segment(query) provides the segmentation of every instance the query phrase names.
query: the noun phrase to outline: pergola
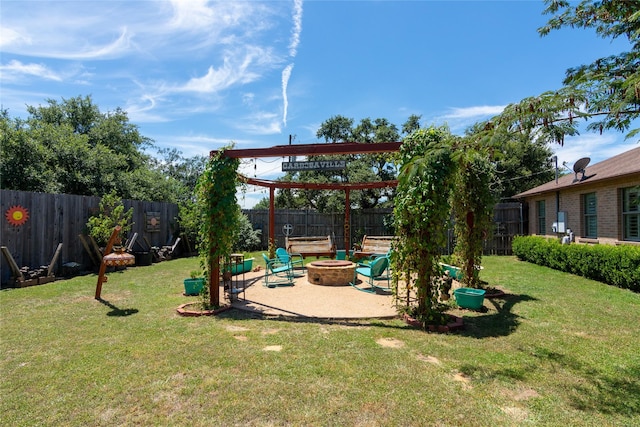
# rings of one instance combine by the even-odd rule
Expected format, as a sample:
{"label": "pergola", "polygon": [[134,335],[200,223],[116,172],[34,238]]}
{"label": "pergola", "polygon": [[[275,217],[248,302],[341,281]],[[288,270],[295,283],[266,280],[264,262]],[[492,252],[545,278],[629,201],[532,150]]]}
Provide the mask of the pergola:
{"label": "pergola", "polygon": [[[398,152],[401,142],[362,143],[354,142],[338,143],[282,145],[267,148],[247,149],[237,149],[225,150],[222,155],[229,158],[256,158],[290,156],[367,154],[390,152]],[[345,192],[345,220],[344,225],[345,247],[350,247],[349,223],[350,217],[350,202],[349,195],[351,190],[356,190],[393,187],[397,186],[397,180],[362,183],[317,183],[283,182],[271,181],[245,177],[240,177],[245,183],[269,188],[270,192],[269,203],[269,239],[273,238],[275,234],[275,206],[274,201],[275,189],[298,189],[337,190]],[[211,301],[212,305],[219,305],[219,293],[220,279],[219,265],[211,270],[210,282]],[[215,155],[217,151],[212,151],[211,156]]]}

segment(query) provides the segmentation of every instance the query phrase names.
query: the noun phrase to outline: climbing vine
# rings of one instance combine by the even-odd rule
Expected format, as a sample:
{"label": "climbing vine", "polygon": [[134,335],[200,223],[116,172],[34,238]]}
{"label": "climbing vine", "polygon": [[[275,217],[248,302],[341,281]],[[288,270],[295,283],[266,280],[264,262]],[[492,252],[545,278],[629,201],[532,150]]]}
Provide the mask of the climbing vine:
{"label": "climbing vine", "polygon": [[476,149],[468,149],[463,151],[458,160],[458,166],[454,184],[454,190],[451,194],[451,204],[454,214],[456,243],[454,253],[455,263],[463,269],[463,284],[472,287],[480,287],[480,281],[478,271],[481,261],[483,250],[483,242],[490,231],[492,223],[493,207],[496,201],[495,174],[495,167],[486,153]]}
{"label": "climbing vine", "polygon": [[207,279],[203,299],[208,308],[217,308],[219,304],[219,296],[217,291],[211,292],[211,283],[218,283],[213,277],[219,270],[221,258],[231,253],[237,231],[239,227],[239,219],[237,213],[236,185],[238,185],[237,172],[239,164],[239,159],[224,157],[224,151],[233,147],[229,146],[219,150],[209,159],[196,187],[196,194],[200,217],[200,227],[198,235],[198,249],[203,270],[207,271]]}
{"label": "climbing vine", "polygon": [[[398,285],[401,280],[406,283],[407,291],[405,310],[425,325],[446,323],[444,308],[438,302],[438,288],[441,276],[438,261],[446,240],[447,223],[450,217],[449,198],[453,176],[456,170],[452,147],[453,138],[447,128],[431,128],[417,130],[404,140],[399,153],[400,171],[394,211],[396,233],[399,237],[392,256],[394,275],[393,279],[396,298],[400,299]],[[409,294],[414,294],[416,304],[412,306]]]}

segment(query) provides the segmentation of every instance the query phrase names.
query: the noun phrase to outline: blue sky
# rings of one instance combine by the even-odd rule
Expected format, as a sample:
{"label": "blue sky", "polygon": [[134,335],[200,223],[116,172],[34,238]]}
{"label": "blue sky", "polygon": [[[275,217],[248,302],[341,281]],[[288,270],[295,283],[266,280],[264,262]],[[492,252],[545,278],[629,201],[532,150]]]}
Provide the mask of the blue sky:
{"label": "blue sky", "polygon": [[[499,113],[507,104],[560,87],[566,69],[628,49],[628,42],[599,39],[592,30],[560,30],[542,38],[535,31],[547,21],[543,1],[233,1],[211,2],[198,0],[152,1],[24,1],[2,0],[0,7],[0,101],[11,116],[25,116],[25,105],[45,104],[45,100],[90,95],[104,113],[119,107],[127,111],[130,120],[159,147],[176,147],[186,155],[204,154],[234,141],[237,148],[257,148],[289,143],[289,135],[295,135],[294,143],[315,143],[319,124],[338,114],[355,120],[385,118],[400,128],[411,114],[421,115],[422,126],[448,124],[453,132],[461,134],[467,126]],[[572,164],[581,157],[590,156],[593,163],[637,146],[637,140],[626,140],[620,133],[584,134],[566,140],[564,147],[554,147],[561,163]],[[280,159],[257,160],[255,175],[272,180],[280,175]],[[266,194],[250,190],[240,204],[248,208]],[[254,175],[253,162],[245,161],[246,174]]]}

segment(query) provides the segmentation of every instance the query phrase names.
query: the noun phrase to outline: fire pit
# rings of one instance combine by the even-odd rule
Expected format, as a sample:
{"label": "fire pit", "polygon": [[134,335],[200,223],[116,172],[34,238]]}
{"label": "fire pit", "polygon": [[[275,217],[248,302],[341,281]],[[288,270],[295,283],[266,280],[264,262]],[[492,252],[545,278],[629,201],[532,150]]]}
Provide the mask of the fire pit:
{"label": "fire pit", "polygon": [[323,260],[319,261],[314,261],[306,265],[307,271],[307,278],[308,282],[315,285],[332,286],[343,286],[348,285],[353,280],[356,266],[353,262],[341,260]]}

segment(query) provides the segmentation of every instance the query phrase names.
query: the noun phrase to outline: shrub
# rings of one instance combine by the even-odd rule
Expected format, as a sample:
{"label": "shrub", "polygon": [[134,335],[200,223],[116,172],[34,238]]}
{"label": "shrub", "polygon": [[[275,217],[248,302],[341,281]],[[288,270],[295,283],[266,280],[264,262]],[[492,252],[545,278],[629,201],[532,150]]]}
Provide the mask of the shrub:
{"label": "shrub", "polygon": [[120,235],[125,237],[132,227],[133,207],[126,211],[121,200],[113,190],[112,192],[103,196],[99,205],[99,212],[96,216],[91,216],[86,224],[89,235],[93,237],[99,246],[106,246],[106,245],[116,225],[121,227]]}
{"label": "shrub", "polygon": [[537,236],[517,236],[513,242],[513,252],[519,259],[571,273],[619,287],[629,289],[637,292],[640,291],[640,247],[630,246],[594,245],[563,245],[556,239],[549,239]]}
{"label": "shrub", "polygon": [[258,249],[261,243],[261,230],[255,230],[253,227],[249,217],[238,209],[238,214],[239,228],[235,240],[234,249],[238,251],[252,251]]}

